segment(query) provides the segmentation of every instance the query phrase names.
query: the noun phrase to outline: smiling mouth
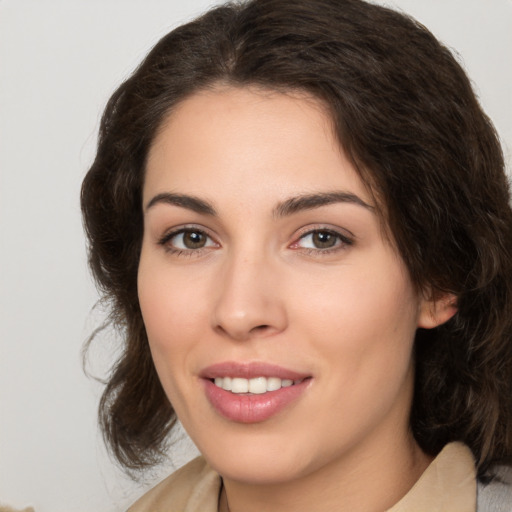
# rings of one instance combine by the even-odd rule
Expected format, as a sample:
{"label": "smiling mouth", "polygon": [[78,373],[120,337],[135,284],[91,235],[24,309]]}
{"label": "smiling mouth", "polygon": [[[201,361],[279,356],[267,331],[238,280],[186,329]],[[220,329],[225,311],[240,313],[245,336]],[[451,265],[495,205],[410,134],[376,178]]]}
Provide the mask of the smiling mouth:
{"label": "smiling mouth", "polygon": [[248,379],[237,377],[227,377],[217,377],[214,379],[210,379],[216,386],[226,391],[229,391],[234,394],[263,394],[269,392],[276,391],[282,388],[290,387],[301,383],[304,379],[293,380],[291,379],[282,379],[278,377],[257,377]]}
{"label": "smiling mouth", "polygon": [[313,376],[272,364],[257,362],[242,363],[229,361],[209,366],[204,369],[199,376],[204,384],[204,390],[207,398],[214,409],[220,416],[237,423],[257,423],[266,421],[290,407],[303,396],[310,387]]}

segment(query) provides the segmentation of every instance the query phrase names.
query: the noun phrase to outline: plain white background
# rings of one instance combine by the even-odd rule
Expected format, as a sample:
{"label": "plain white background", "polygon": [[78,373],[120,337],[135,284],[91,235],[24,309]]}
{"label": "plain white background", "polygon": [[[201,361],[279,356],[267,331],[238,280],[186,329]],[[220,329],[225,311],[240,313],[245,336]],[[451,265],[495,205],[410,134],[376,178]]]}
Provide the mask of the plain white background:
{"label": "plain white background", "polygon": [[[145,486],[127,480],[108,459],[96,427],[96,408],[102,386],[82,374],[80,351],[83,342],[102,318],[101,312],[90,313],[97,296],[87,269],[78,198],[81,180],[92,160],[100,113],[108,97],[158,39],[171,28],[195,16],[215,1],[199,0],[0,0],[0,353],[0,502],[18,506],[33,505],[37,512],[122,511],[154,480],[171,470],[167,467],[148,477]],[[413,14],[449,46],[455,49],[475,84],[480,99],[501,135],[509,163],[512,146],[512,0],[399,0],[387,2]],[[113,358],[115,344],[108,336],[93,353],[93,371],[100,373]],[[177,466],[195,453],[186,441],[179,444],[175,462]]]}

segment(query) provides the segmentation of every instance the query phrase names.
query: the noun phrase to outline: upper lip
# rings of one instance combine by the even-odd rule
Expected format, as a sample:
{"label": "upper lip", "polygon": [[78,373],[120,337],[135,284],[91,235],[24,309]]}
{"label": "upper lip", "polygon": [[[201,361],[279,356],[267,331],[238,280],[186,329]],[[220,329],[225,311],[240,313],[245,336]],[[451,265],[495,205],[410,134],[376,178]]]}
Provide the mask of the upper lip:
{"label": "upper lip", "polygon": [[311,376],[310,375],[292,370],[273,364],[261,362],[243,362],[227,361],[214,364],[205,368],[200,372],[199,377],[206,379],[214,379],[218,377],[233,377],[249,379],[259,377],[276,377],[281,379],[300,380]]}

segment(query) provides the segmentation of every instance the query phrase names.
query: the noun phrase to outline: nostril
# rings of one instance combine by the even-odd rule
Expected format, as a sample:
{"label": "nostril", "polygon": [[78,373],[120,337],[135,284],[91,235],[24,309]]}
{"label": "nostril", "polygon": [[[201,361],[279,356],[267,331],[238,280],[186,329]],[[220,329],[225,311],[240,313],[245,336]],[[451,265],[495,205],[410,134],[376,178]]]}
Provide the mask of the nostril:
{"label": "nostril", "polygon": [[268,329],[271,327],[268,325],[258,325],[260,326],[255,326],[255,327],[250,330],[254,332],[263,331]]}
{"label": "nostril", "polygon": [[273,329],[271,325],[266,324],[262,324],[254,327],[249,331],[249,335],[256,336],[256,337],[260,336],[264,336],[271,333]]}

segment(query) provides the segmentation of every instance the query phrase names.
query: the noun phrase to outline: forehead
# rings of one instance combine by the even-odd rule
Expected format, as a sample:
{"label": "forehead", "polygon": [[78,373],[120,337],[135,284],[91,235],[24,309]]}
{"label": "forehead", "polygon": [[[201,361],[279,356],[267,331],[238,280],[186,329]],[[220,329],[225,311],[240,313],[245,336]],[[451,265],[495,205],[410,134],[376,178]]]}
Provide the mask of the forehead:
{"label": "forehead", "polygon": [[367,201],[372,201],[369,192],[359,177],[352,164],[342,150],[335,136],[331,119],[321,102],[303,93],[284,93],[253,88],[220,87],[194,94],[180,103],[165,120],[156,136],[148,156],[144,194],[144,202],[152,195],[164,191],[176,191],[209,197],[215,203],[215,194],[243,200],[259,198],[261,204],[287,196],[329,190],[347,190],[360,196]]}

